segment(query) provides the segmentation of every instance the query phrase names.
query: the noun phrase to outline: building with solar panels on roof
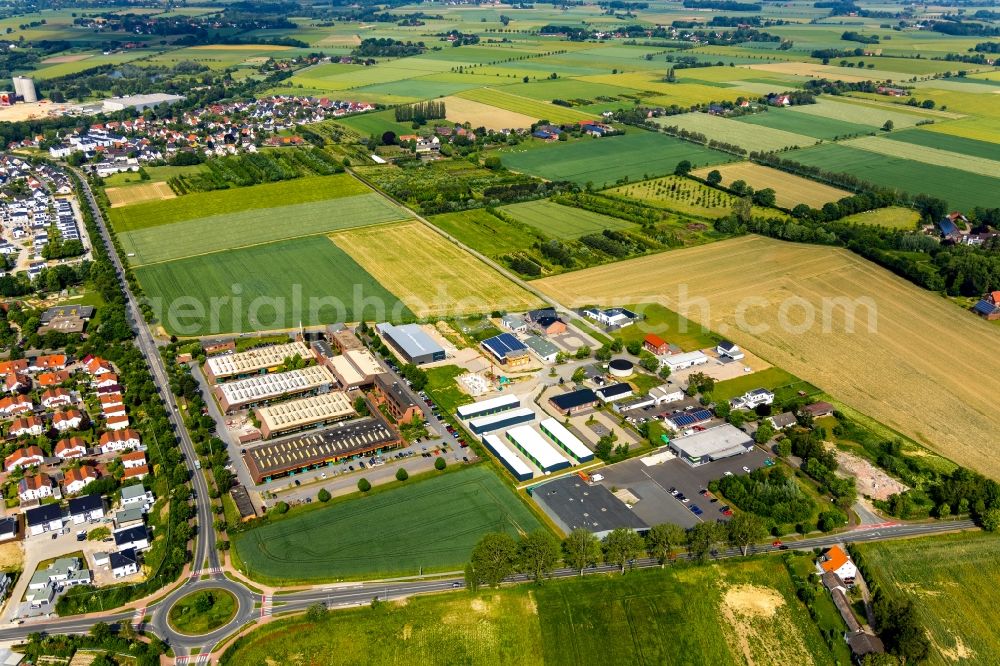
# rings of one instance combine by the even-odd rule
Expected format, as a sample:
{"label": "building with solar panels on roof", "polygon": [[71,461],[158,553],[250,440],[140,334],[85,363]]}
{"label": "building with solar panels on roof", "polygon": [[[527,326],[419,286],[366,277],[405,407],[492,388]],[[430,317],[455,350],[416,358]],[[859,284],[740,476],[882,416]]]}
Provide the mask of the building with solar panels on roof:
{"label": "building with solar panels on roof", "polygon": [[678,432],[691,427],[698,426],[711,420],[713,417],[711,410],[700,408],[676,413],[666,418],[665,423],[673,429]]}
{"label": "building with solar panels on roof", "polygon": [[498,362],[508,367],[520,367],[531,363],[531,358],[527,345],[510,333],[504,333],[486,339],[481,342],[484,349]]}
{"label": "building with solar panels on roof", "polygon": [[729,424],[723,424],[718,426],[671,440],[670,445],[671,450],[680,458],[692,466],[696,466],[746,453],[752,450],[754,446],[753,439],[743,431]]}

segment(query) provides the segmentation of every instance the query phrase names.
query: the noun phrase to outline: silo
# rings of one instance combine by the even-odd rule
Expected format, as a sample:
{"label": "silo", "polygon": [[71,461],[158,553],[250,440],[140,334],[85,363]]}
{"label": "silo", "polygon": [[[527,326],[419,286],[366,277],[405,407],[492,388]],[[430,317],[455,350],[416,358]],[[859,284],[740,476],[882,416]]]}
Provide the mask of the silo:
{"label": "silo", "polygon": [[29,103],[37,102],[37,95],[33,81],[31,78],[19,76],[20,77],[14,77],[15,92],[22,97],[24,102]]}

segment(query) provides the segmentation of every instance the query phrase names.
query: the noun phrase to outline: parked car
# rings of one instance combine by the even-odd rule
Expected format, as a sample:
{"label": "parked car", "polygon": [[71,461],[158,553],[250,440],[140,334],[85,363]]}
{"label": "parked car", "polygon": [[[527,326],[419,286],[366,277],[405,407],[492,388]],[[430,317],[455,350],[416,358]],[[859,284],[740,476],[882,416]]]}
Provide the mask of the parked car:
{"label": "parked car", "polygon": [[742,468],[744,472],[749,473],[751,472],[751,469],[747,466],[743,466]]}
{"label": "parked car", "polygon": [[691,504],[690,509],[695,515],[701,515],[703,514],[703,510],[699,507],[696,505],[692,505]]}

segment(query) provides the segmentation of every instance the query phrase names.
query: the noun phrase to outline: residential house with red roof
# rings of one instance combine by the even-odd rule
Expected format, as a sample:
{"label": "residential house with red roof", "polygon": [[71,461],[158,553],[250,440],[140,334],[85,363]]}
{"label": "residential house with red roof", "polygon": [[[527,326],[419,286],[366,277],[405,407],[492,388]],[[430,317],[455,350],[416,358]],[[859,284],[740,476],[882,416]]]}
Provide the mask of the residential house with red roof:
{"label": "residential house with red roof", "polygon": [[123,473],[122,482],[134,480],[140,480],[150,473],[147,465],[135,466],[137,467],[126,468]]}
{"label": "residential house with red roof", "polygon": [[8,473],[19,468],[26,468],[41,465],[44,460],[44,453],[39,446],[31,446],[18,449],[5,458],[5,468]]}
{"label": "residential house with red roof", "polygon": [[849,586],[853,585],[857,572],[857,567],[843,548],[839,546],[833,546],[825,551],[816,563],[817,573],[821,576],[826,573],[831,573],[835,574],[845,583]]}
{"label": "residential house with red roof", "polygon": [[79,493],[90,483],[97,480],[98,476],[95,468],[88,465],[82,465],[81,467],[68,470],[64,476],[63,487],[67,494],[75,494]]}
{"label": "residential house with red roof", "polygon": [[138,467],[146,466],[147,462],[145,454],[143,451],[132,451],[121,456],[122,464],[126,470]]}
{"label": "residential house with red roof", "polygon": [[139,434],[136,430],[130,429],[124,429],[119,431],[107,432],[102,435],[99,440],[99,446],[102,454],[139,448],[141,445],[141,439]]}
{"label": "residential house with red roof", "polygon": [[7,397],[0,399],[0,416],[5,417],[10,417],[34,410],[34,405],[30,397],[22,395],[17,396]]}
{"label": "residential house with red roof", "polygon": [[39,385],[43,387],[47,387],[58,386],[70,378],[70,373],[63,370],[52,372],[45,372],[37,375],[36,380]]}
{"label": "residential house with red roof", "polygon": [[56,388],[48,389],[41,394],[41,404],[45,407],[50,409],[71,404],[73,400],[69,391],[60,387]]}
{"label": "residential house with red roof", "polygon": [[53,415],[52,426],[60,432],[71,430],[79,429],[83,422],[84,416],[82,412],[72,409],[61,411]]}
{"label": "residential house with red roof", "polygon": [[128,428],[130,422],[128,416],[113,416],[106,419],[106,424],[109,430],[120,430]]}
{"label": "residential house with red roof", "polygon": [[56,445],[54,451],[55,455],[63,460],[78,458],[85,456],[87,452],[87,447],[85,441],[79,437],[69,437],[71,438],[59,440]]}
{"label": "residential house with red roof", "polygon": [[668,354],[670,351],[669,344],[661,338],[655,334],[651,333],[645,336],[643,343],[643,348],[653,354],[657,356]]}
{"label": "residential house with red roof", "polygon": [[65,369],[67,362],[67,356],[60,354],[38,356],[31,361],[28,369],[32,372],[59,370]]}
{"label": "residential house with red roof", "polygon": [[33,415],[26,417],[18,418],[12,423],[9,432],[10,436],[19,437],[24,435],[41,436],[45,431],[44,422],[38,417]]}
{"label": "residential house with red roof", "polygon": [[34,501],[53,496],[53,484],[52,480],[48,475],[42,474],[35,475],[25,476],[18,484],[18,496],[21,502],[25,502]]}

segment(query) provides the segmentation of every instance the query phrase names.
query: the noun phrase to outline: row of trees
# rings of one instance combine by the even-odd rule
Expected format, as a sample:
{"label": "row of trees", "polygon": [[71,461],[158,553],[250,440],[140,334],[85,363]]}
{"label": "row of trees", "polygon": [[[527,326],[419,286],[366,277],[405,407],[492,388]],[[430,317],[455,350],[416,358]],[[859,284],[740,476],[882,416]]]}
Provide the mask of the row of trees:
{"label": "row of trees", "polygon": [[683,548],[686,559],[701,562],[717,554],[717,546],[728,544],[746,555],[754,543],[764,539],[767,533],[763,520],[754,514],[740,513],[727,523],[703,522],[688,530],[669,523],[653,526],[644,536],[631,529],[619,528],[611,531],[602,540],[582,527],[574,530],[561,542],[546,531],[535,531],[516,539],[507,533],[499,532],[484,535],[473,551],[465,572],[467,586],[473,590],[482,585],[496,586],[508,578],[520,574],[538,582],[547,577],[561,564],[582,574],[588,568],[604,563],[616,565],[622,574],[640,558],[648,556],[663,566],[675,560]]}

